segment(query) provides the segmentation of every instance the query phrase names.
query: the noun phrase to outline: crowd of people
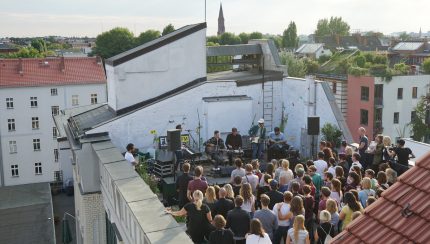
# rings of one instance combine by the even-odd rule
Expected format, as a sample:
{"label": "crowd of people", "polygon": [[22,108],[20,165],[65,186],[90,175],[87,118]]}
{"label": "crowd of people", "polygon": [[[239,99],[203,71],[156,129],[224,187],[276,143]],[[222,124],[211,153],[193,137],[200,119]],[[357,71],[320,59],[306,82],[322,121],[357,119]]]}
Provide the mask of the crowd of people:
{"label": "crowd of people", "polygon": [[[272,159],[265,168],[265,172],[261,172],[259,159],[255,159],[245,166],[240,158],[234,160],[236,167],[231,174],[230,183],[222,186],[208,184],[201,166],[195,166],[193,177],[190,173],[190,163],[184,163],[182,167],[183,173],[177,180],[177,189],[179,196],[179,211],[165,210],[174,216],[187,216],[187,232],[195,243],[225,244],[232,243],[260,244],[271,243],[277,244],[282,243],[325,243],[342,231],[370,205],[390,186],[396,182],[397,175],[407,170],[402,157],[413,153],[404,149],[404,141],[399,140],[397,147],[392,147],[390,138],[379,135],[375,138],[376,146],[370,151],[368,139],[362,133],[357,153],[344,142],[337,152],[331,143],[322,141],[315,161],[311,160],[292,166],[287,159]],[[392,159],[397,155],[397,162]]]}

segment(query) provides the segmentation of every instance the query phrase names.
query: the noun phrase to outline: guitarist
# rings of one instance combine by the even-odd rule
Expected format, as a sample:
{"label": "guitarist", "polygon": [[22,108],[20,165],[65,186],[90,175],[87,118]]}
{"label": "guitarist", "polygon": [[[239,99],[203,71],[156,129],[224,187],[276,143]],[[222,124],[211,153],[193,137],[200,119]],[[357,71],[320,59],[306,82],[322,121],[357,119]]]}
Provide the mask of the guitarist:
{"label": "guitarist", "polygon": [[262,159],[262,154],[264,147],[264,141],[266,137],[266,129],[264,126],[264,119],[262,118],[258,120],[258,125],[253,126],[249,131],[249,135],[251,136],[252,156],[252,159]]}
{"label": "guitarist", "polygon": [[278,159],[282,157],[284,151],[289,147],[287,143],[285,135],[281,132],[279,127],[275,127],[273,132],[269,133],[268,143],[269,147],[268,152],[268,160],[274,159]]}
{"label": "guitarist", "polygon": [[223,140],[220,138],[220,134],[218,130],[214,130],[214,136],[207,141],[206,141],[204,145],[206,146],[206,153],[208,153],[215,162],[214,168],[212,170],[216,171],[220,170],[219,165],[219,164],[223,162],[223,160],[222,156],[220,152],[220,149],[225,149],[225,145]]}

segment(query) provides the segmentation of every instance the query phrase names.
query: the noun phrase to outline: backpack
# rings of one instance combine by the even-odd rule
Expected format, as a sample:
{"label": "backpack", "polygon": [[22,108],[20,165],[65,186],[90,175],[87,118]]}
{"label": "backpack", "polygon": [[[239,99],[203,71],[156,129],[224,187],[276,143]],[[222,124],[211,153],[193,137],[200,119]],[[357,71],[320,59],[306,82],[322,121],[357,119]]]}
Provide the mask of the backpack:
{"label": "backpack", "polygon": [[332,225],[330,225],[330,228],[327,234],[324,229],[324,227],[323,229],[320,225],[320,227],[322,230],[326,235],[324,242],[324,244],[330,244],[333,238],[330,234],[332,227]]}

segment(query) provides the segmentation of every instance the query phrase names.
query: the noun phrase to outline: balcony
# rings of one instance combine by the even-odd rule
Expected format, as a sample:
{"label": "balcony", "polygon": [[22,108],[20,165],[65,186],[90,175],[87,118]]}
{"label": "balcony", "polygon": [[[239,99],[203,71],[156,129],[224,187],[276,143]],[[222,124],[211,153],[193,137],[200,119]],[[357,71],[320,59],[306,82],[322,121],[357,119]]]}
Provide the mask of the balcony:
{"label": "balcony", "polygon": [[375,97],[374,100],[374,106],[378,108],[383,108],[383,98],[381,97]]}

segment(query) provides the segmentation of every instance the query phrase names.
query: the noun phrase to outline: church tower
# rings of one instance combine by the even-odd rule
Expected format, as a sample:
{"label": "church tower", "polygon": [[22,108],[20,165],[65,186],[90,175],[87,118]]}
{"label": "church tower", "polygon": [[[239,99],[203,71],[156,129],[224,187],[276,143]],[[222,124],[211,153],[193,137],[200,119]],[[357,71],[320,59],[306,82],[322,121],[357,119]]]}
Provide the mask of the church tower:
{"label": "church tower", "polygon": [[217,35],[219,36],[223,34],[224,33],[225,33],[224,17],[223,14],[222,4],[220,4],[220,7],[218,21],[218,30]]}

